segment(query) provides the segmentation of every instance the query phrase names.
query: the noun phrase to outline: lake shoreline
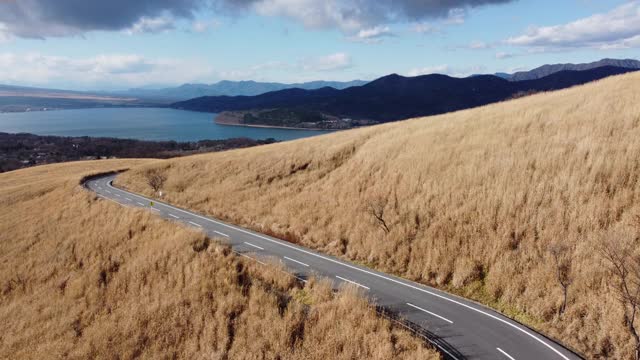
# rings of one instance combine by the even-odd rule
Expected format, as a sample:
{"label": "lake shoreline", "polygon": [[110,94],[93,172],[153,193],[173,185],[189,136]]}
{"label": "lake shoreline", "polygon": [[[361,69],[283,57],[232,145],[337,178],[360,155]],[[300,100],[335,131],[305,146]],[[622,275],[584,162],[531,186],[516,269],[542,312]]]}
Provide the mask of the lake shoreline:
{"label": "lake shoreline", "polygon": [[270,125],[250,124],[241,123],[240,116],[232,112],[222,112],[215,115],[214,122],[219,125],[230,126],[234,126],[254,128],[278,129],[287,130],[299,130],[322,131],[334,131],[336,130],[317,128],[289,127],[285,126]]}
{"label": "lake shoreline", "polygon": [[179,142],[206,140],[216,140],[245,137],[257,140],[271,138],[282,141],[314,136],[331,131],[299,128],[283,129],[267,127],[225,126],[214,121],[217,114],[211,113],[156,107],[111,107],[107,108],[71,109],[49,111],[40,111],[0,114],[0,132],[79,137],[83,136],[96,137],[107,137],[155,141],[164,141],[171,140]]}

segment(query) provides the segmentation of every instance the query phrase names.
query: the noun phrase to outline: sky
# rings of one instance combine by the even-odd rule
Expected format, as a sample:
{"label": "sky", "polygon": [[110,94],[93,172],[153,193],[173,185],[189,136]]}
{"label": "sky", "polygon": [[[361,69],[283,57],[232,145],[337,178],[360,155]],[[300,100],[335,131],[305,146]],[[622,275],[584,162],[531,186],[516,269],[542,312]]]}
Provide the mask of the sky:
{"label": "sky", "polygon": [[212,83],[222,80],[249,80],[293,83],[315,80],[371,80],[394,72],[408,77],[436,72],[459,77],[479,73],[512,72],[531,69],[547,63],[588,62],[606,58],[639,58],[640,40],[640,0],[276,0],[0,0],[0,83],[18,85],[83,90],[111,90],[138,87],[160,87],[191,83]]}

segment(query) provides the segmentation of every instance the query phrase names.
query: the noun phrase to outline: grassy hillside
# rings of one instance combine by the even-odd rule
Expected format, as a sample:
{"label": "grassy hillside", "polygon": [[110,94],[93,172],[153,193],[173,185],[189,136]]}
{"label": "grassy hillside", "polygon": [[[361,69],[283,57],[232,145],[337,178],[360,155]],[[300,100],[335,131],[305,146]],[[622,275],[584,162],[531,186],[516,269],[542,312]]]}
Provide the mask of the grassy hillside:
{"label": "grassy hillside", "polygon": [[[636,242],[640,234],[640,223],[633,219],[640,214],[640,72],[606,79],[595,83],[551,93],[546,93],[470,110],[254,148],[164,161],[145,166],[119,177],[118,184],[153,196],[144,176],[153,168],[168,175],[163,190],[166,200],[193,209],[412,279],[478,299],[567,343],[592,358],[629,358],[633,352],[633,342],[625,327],[623,311],[615,295],[613,278],[596,248],[609,238]],[[563,292],[556,270],[560,267],[569,279],[566,310],[562,315]]]}
{"label": "grassy hillside", "polygon": [[162,359],[338,359],[375,358],[435,359],[439,356],[407,333],[391,326],[390,322],[377,317],[375,311],[350,287],[334,295],[328,284],[313,281],[302,288],[278,268],[245,261],[207,239],[200,233],[158,218],[143,210],[125,209],[114,203],[99,200],[78,185],[79,179],[86,174],[152,163],[146,160],[107,160],[42,166],[0,174],[0,333],[0,359],[66,358],[70,359],[131,358]]}

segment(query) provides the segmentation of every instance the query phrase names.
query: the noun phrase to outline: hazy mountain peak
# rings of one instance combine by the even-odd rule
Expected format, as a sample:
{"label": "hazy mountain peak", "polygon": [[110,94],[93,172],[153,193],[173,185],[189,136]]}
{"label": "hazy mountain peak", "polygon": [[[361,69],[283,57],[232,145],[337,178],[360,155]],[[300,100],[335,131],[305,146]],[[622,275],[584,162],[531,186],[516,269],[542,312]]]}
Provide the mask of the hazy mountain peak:
{"label": "hazy mountain peak", "polygon": [[271,82],[260,82],[252,80],[230,81],[232,80],[222,80],[213,84],[193,83],[187,83],[179,86],[153,90],[147,89],[131,89],[125,93],[131,96],[137,96],[149,98],[160,98],[178,100],[184,100],[204,96],[253,96],[269,92],[293,88],[298,88],[308,90],[313,90],[326,87],[330,87],[338,90],[353,86],[359,86],[368,83],[362,80],[356,80],[344,82],[319,80],[301,83],[294,83],[290,84]]}
{"label": "hazy mountain peak", "polygon": [[572,70],[570,71],[582,71],[607,66],[611,66],[629,69],[640,69],[640,61],[633,59],[617,59],[605,58],[598,61],[587,63],[575,64],[571,63],[557,64],[547,64],[528,71],[522,71],[514,73],[508,77],[509,80],[514,81],[532,80],[541,78],[560,71]]}

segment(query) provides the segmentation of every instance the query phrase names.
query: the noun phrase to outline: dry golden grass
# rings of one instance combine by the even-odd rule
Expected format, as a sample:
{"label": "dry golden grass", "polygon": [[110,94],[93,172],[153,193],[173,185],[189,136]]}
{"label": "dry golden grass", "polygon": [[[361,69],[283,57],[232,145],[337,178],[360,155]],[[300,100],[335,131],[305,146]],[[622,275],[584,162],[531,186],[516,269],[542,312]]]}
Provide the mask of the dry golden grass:
{"label": "dry golden grass", "polygon": [[234,256],[227,248],[211,243],[200,233],[160,219],[142,210],[125,209],[113,203],[99,200],[78,185],[79,179],[86,174],[152,163],[146,160],[117,160],[49,165],[0,174],[0,359],[55,359],[136,358],[159,359],[343,359],[438,358],[437,354],[407,332],[391,326],[389,321],[379,318],[369,304],[351,288],[335,294],[326,283],[313,282],[302,288],[275,266],[265,267]]}
{"label": "dry golden grass", "polygon": [[[634,346],[624,327],[622,312],[613,296],[603,262],[593,244],[615,229],[636,238],[640,230],[629,225],[631,217],[640,214],[640,73],[633,73],[562,91],[543,94],[469,110],[248,149],[169,160],[142,167],[120,177],[118,184],[152,196],[144,174],[153,168],[164,172],[168,178],[163,190],[168,201],[384,270],[478,299],[565,342],[592,358],[629,358]],[[559,315],[563,291],[557,280],[550,246],[559,243],[566,245],[573,260],[566,313]],[[390,231],[374,215],[379,215]]]}

